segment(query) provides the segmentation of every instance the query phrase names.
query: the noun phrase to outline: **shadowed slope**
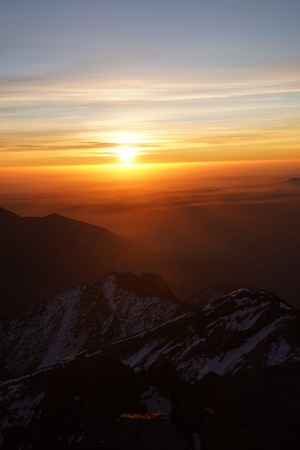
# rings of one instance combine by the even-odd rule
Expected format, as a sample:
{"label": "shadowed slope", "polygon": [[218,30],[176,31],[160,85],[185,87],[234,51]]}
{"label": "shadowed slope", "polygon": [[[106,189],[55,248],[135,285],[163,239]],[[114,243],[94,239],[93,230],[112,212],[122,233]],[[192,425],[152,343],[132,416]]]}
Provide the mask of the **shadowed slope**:
{"label": "shadowed slope", "polygon": [[124,270],[147,269],[149,258],[141,247],[132,241],[110,232],[109,230],[54,214],[44,217],[27,217],[23,218],[1,208],[0,213],[0,295],[1,301],[0,314],[8,314],[21,311],[63,290],[74,286],[86,280],[91,279],[112,270]]}

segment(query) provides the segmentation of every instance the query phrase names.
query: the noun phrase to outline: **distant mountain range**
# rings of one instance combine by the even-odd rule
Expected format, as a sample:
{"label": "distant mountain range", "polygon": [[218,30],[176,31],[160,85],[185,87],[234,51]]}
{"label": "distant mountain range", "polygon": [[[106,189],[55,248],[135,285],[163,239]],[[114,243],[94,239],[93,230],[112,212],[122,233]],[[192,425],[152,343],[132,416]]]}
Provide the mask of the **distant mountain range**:
{"label": "distant mountain range", "polygon": [[[172,448],[181,450],[203,448],[210,450],[219,449],[231,449],[266,448],[279,449],[296,448],[299,443],[298,431],[300,391],[299,387],[300,359],[299,313],[271,293],[257,289],[243,288],[217,298],[215,290],[203,303],[203,291],[199,301],[181,303],[161,278],[154,274],[135,275],[130,272],[121,273],[113,272],[100,278],[67,291],[46,301],[26,312],[0,321],[0,373],[3,381],[0,385],[0,439],[3,449],[87,449],[98,448],[102,449],[149,448],[149,438],[154,449]],[[162,410],[162,415],[144,416]],[[152,420],[151,424],[145,428],[145,420]],[[156,428],[162,431],[155,435]]]}
{"label": "distant mountain range", "polygon": [[[162,227],[154,228],[152,239],[144,239],[139,243],[113,233],[107,229],[54,214],[44,217],[21,217],[0,207],[0,316],[21,312],[64,290],[94,279],[111,271],[155,272],[164,278],[181,298],[188,299],[202,288],[203,300],[210,291],[205,288],[211,285],[213,290],[220,289],[225,293],[235,290],[226,286],[250,285],[267,288],[296,307],[300,307],[298,294],[299,286],[297,271],[299,260],[299,232],[300,216],[297,202],[294,197],[293,203],[279,208],[262,204],[253,207],[243,206],[231,209],[229,213],[217,207],[192,209],[184,208],[174,215],[168,211],[168,219],[162,217]],[[201,302],[199,294],[197,302]],[[216,282],[220,287],[214,287]]]}
{"label": "distant mountain range", "polygon": [[300,185],[300,178],[294,177],[296,178],[291,178],[285,181],[284,182],[284,183],[288,183],[295,184],[295,185],[298,184]]}
{"label": "distant mountain range", "polygon": [[142,246],[130,240],[113,233],[103,228],[54,214],[44,217],[21,217],[0,207],[0,296],[1,300],[0,309],[0,315],[23,311],[59,292],[113,270],[149,270],[151,257]]}

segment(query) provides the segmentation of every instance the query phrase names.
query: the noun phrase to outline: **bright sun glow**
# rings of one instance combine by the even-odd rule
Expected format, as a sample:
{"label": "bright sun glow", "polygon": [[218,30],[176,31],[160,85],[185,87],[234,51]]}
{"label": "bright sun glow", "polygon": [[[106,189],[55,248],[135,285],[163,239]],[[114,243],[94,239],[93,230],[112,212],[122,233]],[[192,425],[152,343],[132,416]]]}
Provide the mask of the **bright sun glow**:
{"label": "bright sun glow", "polygon": [[117,151],[121,161],[126,164],[129,164],[133,162],[136,155],[136,151],[134,148],[128,147],[120,147]]}
{"label": "bright sun glow", "polygon": [[132,165],[135,161],[135,157],[140,153],[142,146],[145,141],[145,137],[142,133],[138,132],[130,132],[118,131],[107,135],[105,138],[109,142],[113,142],[116,146],[113,152],[119,156],[120,162],[126,165]]}

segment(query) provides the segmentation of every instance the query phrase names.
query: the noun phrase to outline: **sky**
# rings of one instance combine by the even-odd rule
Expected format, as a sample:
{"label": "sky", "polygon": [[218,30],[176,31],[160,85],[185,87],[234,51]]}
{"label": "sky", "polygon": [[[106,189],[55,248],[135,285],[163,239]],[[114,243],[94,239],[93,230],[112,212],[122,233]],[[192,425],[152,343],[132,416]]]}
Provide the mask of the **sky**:
{"label": "sky", "polygon": [[298,291],[300,197],[299,182],[286,180],[300,177],[300,0],[0,0],[0,205],[22,216],[43,216],[53,212],[104,227],[159,252],[166,268],[160,274],[174,287],[194,289],[212,284],[263,287],[294,300]]}
{"label": "sky", "polygon": [[300,26],[300,2],[296,0],[109,0],[0,0],[0,167],[5,168],[84,166],[134,162],[141,163],[194,163],[223,161],[300,160]]}

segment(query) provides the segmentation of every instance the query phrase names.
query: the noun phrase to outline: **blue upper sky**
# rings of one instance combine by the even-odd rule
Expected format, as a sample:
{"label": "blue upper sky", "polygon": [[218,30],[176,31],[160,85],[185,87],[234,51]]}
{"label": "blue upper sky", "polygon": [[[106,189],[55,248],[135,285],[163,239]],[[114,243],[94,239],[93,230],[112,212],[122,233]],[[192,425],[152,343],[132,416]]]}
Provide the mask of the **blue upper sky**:
{"label": "blue upper sky", "polygon": [[79,72],[98,71],[115,75],[184,69],[189,70],[205,68],[237,67],[258,64],[278,63],[298,59],[300,55],[300,2],[296,0],[281,1],[277,0],[104,0],[53,0],[49,1],[31,0],[2,0],[0,4],[0,35],[1,73],[11,76],[42,74],[73,69]]}

